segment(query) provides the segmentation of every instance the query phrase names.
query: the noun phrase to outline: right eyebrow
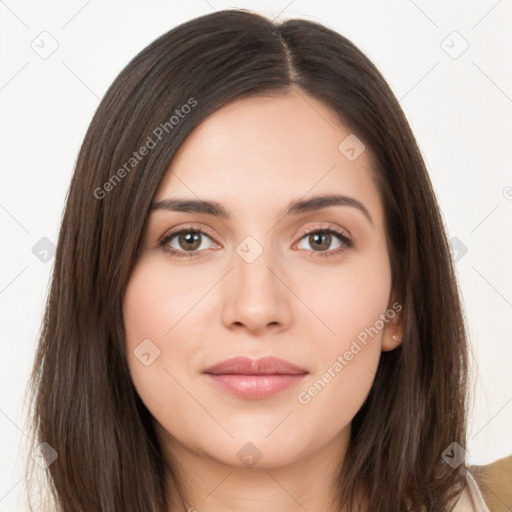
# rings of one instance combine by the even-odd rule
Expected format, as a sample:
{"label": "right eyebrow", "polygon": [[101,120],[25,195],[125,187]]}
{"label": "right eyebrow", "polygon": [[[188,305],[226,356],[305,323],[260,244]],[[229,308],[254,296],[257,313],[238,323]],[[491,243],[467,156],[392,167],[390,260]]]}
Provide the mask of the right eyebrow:
{"label": "right eyebrow", "polygon": [[158,210],[165,210],[183,212],[199,213],[211,215],[218,217],[227,219],[231,216],[221,204],[214,201],[210,201],[189,199],[168,198],[152,204],[149,211]]}

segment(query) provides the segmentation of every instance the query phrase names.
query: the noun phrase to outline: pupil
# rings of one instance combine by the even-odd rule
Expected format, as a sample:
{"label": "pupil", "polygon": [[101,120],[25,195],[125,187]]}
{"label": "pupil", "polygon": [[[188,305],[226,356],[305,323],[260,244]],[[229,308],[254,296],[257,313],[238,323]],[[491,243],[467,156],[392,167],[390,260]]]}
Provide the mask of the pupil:
{"label": "pupil", "polygon": [[199,239],[199,234],[197,233],[186,233],[188,234],[183,234],[182,233],[180,242],[183,242],[183,245],[189,245],[189,249],[195,249],[201,244],[197,244],[197,243]]}
{"label": "pupil", "polygon": [[[322,234],[316,234],[312,235],[314,242],[315,243],[311,245],[317,245],[317,247],[322,249],[326,249],[329,247],[330,243],[329,244],[330,239],[330,235],[325,233]],[[322,245],[322,241],[324,242]]]}

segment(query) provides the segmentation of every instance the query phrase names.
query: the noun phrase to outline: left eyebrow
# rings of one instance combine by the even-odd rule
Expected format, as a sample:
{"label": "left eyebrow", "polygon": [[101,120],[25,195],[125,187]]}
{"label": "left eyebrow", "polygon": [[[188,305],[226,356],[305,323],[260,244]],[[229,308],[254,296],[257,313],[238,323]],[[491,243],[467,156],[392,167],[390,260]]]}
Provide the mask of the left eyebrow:
{"label": "left eyebrow", "polygon": [[[333,206],[348,206],[356,208],[362,212],[372,225],[373,219],[364,205],[356,199],[342,195],[319,195],[306,200],[299,200],[291,202],[284,211],[284,217],[315,211]],[[219,203],[214,201],[189,199],[169,198],[152,204],[149,210],[165,210],[207,214],[220,218],[227,219],[231,217],[230,213]]]}
{"label": "left eyebrow", "polygon": [[373,224],[373,220],[370,214],[364,205],[356,199],[342,195],[319,195],[306,200],[301,200],[290,203],[285,211],[284,216],[294,215],[314,211],[333,206],[350,206],[360,210],[365,216],[371,224]]}

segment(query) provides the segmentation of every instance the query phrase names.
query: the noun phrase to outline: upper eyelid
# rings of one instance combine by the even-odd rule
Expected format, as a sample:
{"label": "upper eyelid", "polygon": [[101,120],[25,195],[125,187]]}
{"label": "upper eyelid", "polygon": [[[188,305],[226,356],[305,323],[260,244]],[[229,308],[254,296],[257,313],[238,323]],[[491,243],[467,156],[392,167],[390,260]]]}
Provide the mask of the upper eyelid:
{"label": "upper eyelid", "polygon": [[340,235],[344,236],[352,242],[352,237],[350,233],[346,229],[330,224],[326,223],[322,223],[322,225],[318,224],[300,231],[297,236],[304,236],[310,233],[318,231],[332,231]]}
{"label": "upper eyelid", "polygon": [[196,231],[200,232],[206,235],[215,242],[218,243],[215,236],[209,232],[209,230],[203,227],[198,227],[187,225],[174,229],[168,230],[159,238],[159,242],[162,242],[183,232]]}

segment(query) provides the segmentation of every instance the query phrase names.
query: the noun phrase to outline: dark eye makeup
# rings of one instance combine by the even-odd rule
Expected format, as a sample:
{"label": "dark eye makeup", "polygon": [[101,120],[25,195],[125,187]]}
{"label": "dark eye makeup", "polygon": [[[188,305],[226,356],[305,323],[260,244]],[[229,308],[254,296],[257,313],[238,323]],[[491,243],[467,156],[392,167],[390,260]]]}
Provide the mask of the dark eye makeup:
{"label": "dark eye makeup", "polygon": [[[201,247],[204,237],[209,239],[220,248],[221,246],[216,240],[214,236],[205,229],[190,225],[165,233],[158,243],[159,247],[171,256],[182,257],[198,257],[200,252],[205,252],[206,249],[198,250],[197,241]],[[326,257],[336,256],[355,246],[353,239],[348,233],[333,225],[321,225],[306,229],[300,234],[299,244],[306,236],[308,242],[311,247],[315,246],[321,249],[327,243],[328,248],[336,238],[341,243],[335,250],[323,250],[305,249],[317,256]],[[177,248],[170,245],[176,238],[178,245],[192,245],[191,250]]]}

